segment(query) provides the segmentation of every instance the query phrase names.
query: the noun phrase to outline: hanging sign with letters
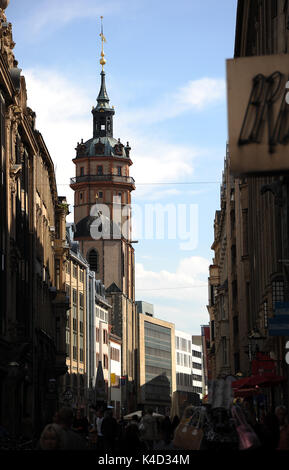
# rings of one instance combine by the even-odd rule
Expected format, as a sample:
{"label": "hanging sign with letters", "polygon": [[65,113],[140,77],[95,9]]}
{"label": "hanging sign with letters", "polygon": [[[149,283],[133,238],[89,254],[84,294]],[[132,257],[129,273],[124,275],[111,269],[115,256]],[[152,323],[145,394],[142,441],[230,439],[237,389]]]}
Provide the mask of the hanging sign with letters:
{"label": "hanging sign with letters", "polygon": [[281,171],[289,171],[289,54],[284,54],[248,57],[227,60],[227,88],[230,167],[234,175],[277,173]]}

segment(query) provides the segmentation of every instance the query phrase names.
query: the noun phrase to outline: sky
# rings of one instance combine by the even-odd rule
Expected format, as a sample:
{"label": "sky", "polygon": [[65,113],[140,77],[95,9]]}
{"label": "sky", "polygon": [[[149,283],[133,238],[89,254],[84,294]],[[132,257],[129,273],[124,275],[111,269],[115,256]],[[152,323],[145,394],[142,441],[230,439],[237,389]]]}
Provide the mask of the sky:
{"label": "sky", "polygon": [[[200,334],[200,325],[208,324],[208,269],[213,257],[212,252],[214,216],[220,205],[220,186],[227,140],[226,59],[233,58],[237,0],[178,0],[60,0],[11,0],[6,12],[7,20],[13,24],[14,52],[26,81],[29,106],[37,113],[36,127],[42,134],[54,162],[59,196],[67,196],[71,212],[68,221],[73,221],[73,192],[69,186],[70,177],[75,176],[74,158],[76,145],[82,138],[86,141],[92,137],[92,122],[91,107],[95,106],[100,84],[100,16],[104,16],[103,25],[105,38],[106,83],[111,105],[115,106],[114,137],[125,143],[129,141],[133,163],[130,172],[136,182],[136,189],[132,195],[133,210],[140,215],[141,225],[134,224],[136,275],[136,299],[154,303],[155,317],[175,323],[176,329],[195,335]],[[163,234],[147,233],[149,215],[152,210],[163,211],[167,208],[171,217],[165,225]]]}

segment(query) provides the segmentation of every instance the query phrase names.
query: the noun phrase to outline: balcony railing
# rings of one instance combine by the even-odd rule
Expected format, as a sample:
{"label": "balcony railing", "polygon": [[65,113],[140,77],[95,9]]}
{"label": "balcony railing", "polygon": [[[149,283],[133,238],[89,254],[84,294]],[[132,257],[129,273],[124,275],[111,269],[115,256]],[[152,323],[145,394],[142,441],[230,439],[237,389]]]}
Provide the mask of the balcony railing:
{"label": "balcony railing", "polygon": [[135,182],[134,178],[127,176],[122,176],[111,174],[100,174],[98,175],[87,175],[77,176],[73,178],[70,179],[70,184],[72,184],[86,182],[108,181],[110,181],[118,183],[135,184]]}

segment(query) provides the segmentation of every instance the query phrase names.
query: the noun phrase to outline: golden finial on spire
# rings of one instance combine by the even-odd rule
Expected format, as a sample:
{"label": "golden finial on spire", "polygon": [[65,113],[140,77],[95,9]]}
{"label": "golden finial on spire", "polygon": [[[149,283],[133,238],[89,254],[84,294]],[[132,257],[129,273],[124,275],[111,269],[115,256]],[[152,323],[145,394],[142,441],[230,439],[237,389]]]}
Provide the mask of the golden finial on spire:
{"label": "golden finial on spire", "polygon": [[103,16],[101,16],[101,31],[100,35],[102,42],[102,47],[100,63],[102,66],[102,72],[104,68],[105,63],[106,65],[106,59],[105,61],[104,54],[105,56],[103,49],[103,43],[106,42],[106,39],[103,34],[103,24],[102,19],[103,21]]}

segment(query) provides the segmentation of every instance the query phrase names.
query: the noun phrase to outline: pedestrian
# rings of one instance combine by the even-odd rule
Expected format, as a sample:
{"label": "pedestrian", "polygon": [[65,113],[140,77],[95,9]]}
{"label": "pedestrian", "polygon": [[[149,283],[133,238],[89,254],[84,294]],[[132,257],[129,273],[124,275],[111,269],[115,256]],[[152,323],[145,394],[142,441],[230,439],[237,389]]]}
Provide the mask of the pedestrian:
{"label": "pedestrian", "polygon": [[155,418],[153,416],[153,409],[150,408],[142,419],[140,424],[141,438],[145,443],[147,446],[149,450],[153,450],[154,446],[154,441],[156,440],[157,436],[157,427]]}
{"label": "pedestrian", "polygon": [[173,418],[171,425],[172,438],[174,435],[175,429],[177,428],[180,422],[180,420],[179,416],[175,415]]}
{"label": "pedestrian", "polygon": [[76,414],[76,415],[73,422],[72,429],[79,434],[83,436],[87,436],[89,424],[87,418],[82,416],[82,413],[80,409],[77,409]]}
{"label": "pedestrian", "polygon": [[272,450],[276,450],[278,446],[280,438],[279,422],[277,417],[274,413],[270,412],[263,416],[260,422],[255,430],[260,440],[262,448],[267,450],[271,449]]}
{"label": "pedestrian", "polygon": [[139,452],[142,453],[146,451],[147,451],[147,447],[144,442],[140,439],[140,433],[137,425],[133,422],[130,422],[124,430],[123,436],[121,440],[121,452],[127,455],[131,455],[136,454]]}
{"label": "pedestrian", "polygon": [[59,425],[55,423],[50,424],[46,425],[41,435],[38,447],[39,450],[65,450],[65,434],[63,430]]}
{"label": "pedestrian", "polygon": [[72,430],[73,416],[73,412],[72,408],[67,407],[63,407],[58,414],[58,420],[59,424],[63,430],[65,435],[65,450],[84,450],[86,447],[86,442],[82,437]]}
{"label": "pedestrian", "polygon": [[101,430],[104,417],[104,411],[102,407],[100,407],[96,412],[95,429],[96,427],[97,437],[97,450],[101,452],[104,451],[104,437]]}
{"label": "pedestrian", "polygon": [[288,412],[286,407],[281,405],[282,406],[277,406],[275,410],[275,415],[277,416],[279,424],[280,436],[278,446],[278,450],[289,450],[289,433],[288,416]]}
{"label": "pedestrian", "polygon": [[160,422],[160,436],[161,438],[159,442],[155,445],[154,449],[165,450],[175,449],[174,448],[174,446],[172,442],[172,427],[170,419],[168,416],[164,416],[166,417]]}
{"label": "pedestrian", "polygon": [[116,420],[113,416],[113,412],[109,409],[110,410],[106,410],[102,423],[101,428],[101,432],[103,436],[104,440],[104,445],[105,451],[109,451],[113,452],[115,449],[115,442],[118,436],[118,425]]}

